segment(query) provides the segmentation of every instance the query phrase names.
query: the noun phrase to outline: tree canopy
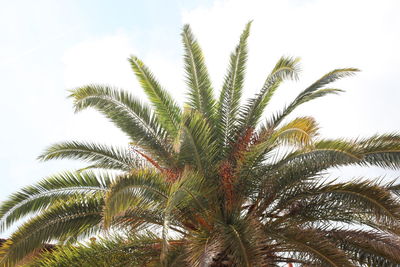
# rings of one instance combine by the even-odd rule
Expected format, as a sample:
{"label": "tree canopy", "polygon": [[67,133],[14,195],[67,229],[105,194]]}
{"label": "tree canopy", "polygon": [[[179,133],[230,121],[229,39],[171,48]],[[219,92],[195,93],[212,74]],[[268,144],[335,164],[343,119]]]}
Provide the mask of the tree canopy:
{"label": "tree canopy", "polygon": [[129,58],[131,67],[148,98],[148,103],[143,102],[128,91],[108,86],[90,84],[72,90],[70,94],[76,113],[91,107],[99,111],[130,138],[130,143],[123,147],[79,141],[60,142],[49,146],[38,158],[43,161],[58,159],[76,159],[87,163],[87,168],[55,174],[33,185],[25,187],[10,196],[0,207],[0,232],[22,220],[26,219],[0,250],[0,265],[13,266],[50,242],[57,242],[57,247],[33,259],[25,266],[225,266],[266,267],[292,263],[296,266],[400,266],[400,185],[393,181],[359,179],[340,182],[329,177],[330,169],[353,165],[363,167],[376,166],[386,169],[400,170],[400,134],[386,133],[358,139],[328,139],[320,136],[318,123],[312,116],[290,117],[299,106],[319,98],[343,92],[331,85],[335,81],[356,74],[357,68],[340,68],[324,74],[279,111],[268,115],[264,112],[280,85],[289,80],[297,80],[300,72],[300,58],[281,57],[267,76],[259,92],[252,98],[242,101],[248,51],[247,42],[252,22],[246,25],[230,58],[223,85],[217,97],[209,75],[201,48],[188,25],[184,25],[182,33],[187,100],[182,108],[157,80],[148,67],[136,55]]}

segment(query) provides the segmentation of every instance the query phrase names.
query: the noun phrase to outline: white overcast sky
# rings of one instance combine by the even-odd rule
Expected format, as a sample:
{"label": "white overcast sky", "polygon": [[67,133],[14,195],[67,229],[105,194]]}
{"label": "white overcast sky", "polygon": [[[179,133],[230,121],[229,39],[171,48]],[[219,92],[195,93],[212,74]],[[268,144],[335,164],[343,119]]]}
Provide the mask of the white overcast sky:
{"label": "white overcast sky", "polygon": [[[400,130],[399,106],[400,102],[400,0],[367,1],[339,0],[332,1],[314,0],[179,1],[93,1],[0,0],[0,63],[1,101],[0,201],[19,188],[37,181],[50,174],[67,169],[81,167],[81,163],[68,161],[40,163],[35,158],[51,143],[67,140],[91,140],[112,144],[123,145],[127,143],[126,137],[97,113],[90,110],[74,115],[67,89],[91,83],[110,84],[130,90],[139,97],[143,96],[126,59],[131,54],[137,55],[148,64],[164,86],[182,103],[185,97],[182,63],[182,47],[179,34],[184,23],[190,23],[203,48],[215,88],[219,91],[230,55],[246,22],[254,20],[249,45],[249,57],[244,96],[249,97],[260,89],[266,75],[281,55],[301,56],[303,71],[299,82],[283,85],[265,115],[289,102],[300,90],[325,73],[335,68],[356,67],[363,71],[357,75],[337,83],[337,87],[347,90],[340,96],[331,96],[300,108],[295,115],[313,115],[320,123],[323,135],[330,137],[356,137]],[[338,174],[357,176],[400,176],[397,172],[388,172],[377,169],[362,169],[358,172],[350,170]]]}

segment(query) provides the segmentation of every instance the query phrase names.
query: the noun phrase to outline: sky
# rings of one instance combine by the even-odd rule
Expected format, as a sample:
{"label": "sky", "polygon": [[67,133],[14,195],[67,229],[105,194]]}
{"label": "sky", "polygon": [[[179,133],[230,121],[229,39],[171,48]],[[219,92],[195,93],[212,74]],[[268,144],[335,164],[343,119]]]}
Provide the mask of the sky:
{"label": "sky", "polygon": [[[283,84],[266,112],[266,117],[290,101],[303,89],[325,73],[335,68],[354,67],[363,70],[358,75],[336,83],[335,87],[347,90],[340,96],[330,96],[301,107],[293,116],[312,115],[320,122],[322,137],[350,137],[369,136],[377,133],[400,132],[400,51],[400,1],[396,0],[323,0],[236,0],[206,1],[152,0],[146,1],[60,0],[12,1],[0,0],[0,69],[1,93],[0,116],[1,121],[0,142],[0,202],[19,188],[36,182],[53,173],[86,166],[80,162],[68,161],[39,162],[36,158],[49,144],[69,140],[87,140],[116,145],[127,145],[128,139],[101,115],[91,109],[74,115],[68,90],[87,84],[108,84],[129,90],[135,95],[145,100],[127,61],[128,56],[136,55],[150,67],[159,80],[181,104],[185,98],[185,88],[180,31],[185,23],[190,24],[203,49],[214,87],[219,92],[231,53],[246,22],[253,20],[249,46],[249,56],[244,95],[244,99],[250,97],[260,89],[267,74],[282,55],[302,57],[302,71],[300,81]],[[335,174],[351,177],[370,177],[385,176],[388,180],[400,176],[398,172],[390,172],[376,168],[336,170]]]}

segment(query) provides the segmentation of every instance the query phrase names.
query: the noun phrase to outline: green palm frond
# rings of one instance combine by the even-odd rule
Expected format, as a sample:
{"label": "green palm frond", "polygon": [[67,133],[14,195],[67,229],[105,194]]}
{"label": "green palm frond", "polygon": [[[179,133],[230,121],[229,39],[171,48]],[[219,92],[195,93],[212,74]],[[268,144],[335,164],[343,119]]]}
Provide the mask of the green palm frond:
{"label": "green palm frond", "polygon": [[168,199],[168,185],[166,182],[166,177],[151,170],[143,170],[118,177],[111,187],[106,196],[104,215],[105,225],[108,226],[114,216],[129,209],[132,204],[145,204],[150,202],[154,202],[154,205]]}
{"label": "green palm frond", "polygon": [[356,182],[322,185],[315,184],[310,186],[306,186],[298,185],[289,191],[281,192],[280,200],[270,212],[279,213],[285,212],[285,220],[292,221],[299,225],[305,222],[324,222],[333,221],[350,222],[362,224],[369,222],[377,227],[382,226],[382,230],[386,230],[388,226],[395,226],[400,217],[400,205],[397,200],[391,195],[389,191],[376,184],[367,181],[361,182]]}
{"label": "green palm frond", "polygon": [[364,138],[360,140],[355,141],[360,148],[361,152],[363,155],[363,161],[369,165],[373,165],[378,166],[383,168],[398,169],[400,168],[400,135],[396,133],[391,134],[376,135],[368,138]]}
{"label": "green palm frond", "polygon": [[169,201],[165,204],[171,206],[168,208],[173,208],[179,210],[185,218],[193,219],[191,216],[195,213],[199,214],[203,214],[207,212],[209,208],[207,197],[210,197],[210,192],[212,192],[213,188],[208,186],[208,184],[206,188],[206,179],[200,172],[196,172],[192,170],[186,169],[182,174],[179,180],[175,181],[171,186],[169,192]]}
{"label": "green palm frond", "polygon": [[205,116],[210,123],[215,119],[215,101],[212,87],[202,51],[188,24],[183,27],[182,38],[184,49],[184,66],[186,74],[186,82],[189,88],[188,97],[188,104],[192,109],[197,110]]}
{"label": "green palm frond", "polygon": [[[356,140],[332,139],[323,139],[313,142],[312,148],[299,149],[287,155],[273,164],[265,167],[265,171],[273,174],[274,177],[289,177],[292,173],[299,178],[304,178],[311,177],[329,168],[341,166],[352,165],[368,166],[373,165],[392,168],[396,169],[400,167],[397,159],[399,155],[399,145],[397,142],[393,143],[386,143],[383,145],[375,142],[373,136],[372,139],[365,139],[360,141]],[[284,180],[280,178],[279,184],[282,184]],[[300,175],[303,171],[304,169],[304,175]]]}
{"label": "green palm frond", "polygon": [[279,232],[274,233],[279,241],[284,242],[286,248],[286,252],[295,254],[297,259],[298,258],[305,261],[312,265],[338,267],[355,267],[347,257],[344,251],[339,248],[322,234],[312,229],[288,228],[290,229],[283,229]]}
{"label": "green palm frond", "polygon": [[43,244],[52,240],[63,239],[69,236],[85,236],[97,234],[100,229],[99,225],[102,219],[101,212],[102,214],[103,201],[102,194],[96,194],[83,197],[81,196],[75,196],[65,201],[60,201],[53,204],[39,215],[29,220],[20,227],[17,231],[12,234],[10,239],[12,243],[9,247],[5,255],[0,260],[0,264],[14,264],[33,251],[40,248]]}
{"label": "green palm frond", "polygon": [[347,203],[344,205],[354,206],[355,213],[359,208],[363,212],[365,216],[369,215],[373,215],[378,222],[384,225],[390,225],[397,222],[400,218],[400,205],[396,199],[392,197],[389,191],[376,184],[369,182],[349,182],[349,183],[329,185],[320,189],[321,194],[318,196],[323,198],[327,197],[331,203],[335,202],[340,203]]}
{"label": "green palm frond", "polygon": [[260,186],[262,187],[267,185],[268,190],[273,190],[269,192],[271,193],[282,189],[317,176],[322,172],[329,168],[354,164],[358,161],[358,158],[353,155],[341,150],[314,150],[308,151],[294,152],[289,154],[282,159],[273,164],[258,168],[259,177],[261,181]]}
{"label": "green palm frond", "polygon": [[132,141],[149,151],[165,164],[172,164],[171,159],[171,149],[168,140],[168,134],[161,126],[157,118],[151,111],[149,107],[133,97],[130,93],[120,90],[116,90],[106,86],[89,85],[84,87],[79,88],[73,91],[71,95],[74,99],[74,104],[76,112],[80,111],[86,108],[91,107],[96,108],[113,122],[130,137]]}
{"label": "green palm frond", "polygon": [[154,263],[158,259],[159,251],[154,245],[159,243],[159,238],[150,232],[139,235],[131,235],[127,237],[123,236],[107,236],[97,240],[76,245],[60,246],[54,251],[42,255],[26,266],[29,267],[73,267],[108,266],[120,267],[131,266],[146,266],[146,264]]}
{"label": "green palm frond", "polygon": [[243,134],[248,128],[252,129],[258,124],[259,120],[262,115],[265,108],[278,88],[281,83],[285,80],[295,80],[298,78],[298,74],[300,70],[299,62],[300,60],[299,58],[281,57],[276,64],[272,71],[268,76],[261,90],[256,97],[250,99],[247,104],[243,106],[239,115],[239,134]]}
{"label": "green palm frond", "polygon": [[243,175],[251,169],[261,165],[267,159],[267,154],[274,150],[276,147],[289,145],[290,146],[297,146],[301,148],[310,147],[318,135],[319,127],[313,117],[300,117],[275,130],[264,127],[261,128],[256,135],[252,143],[241,159],[240,162]]}
{"label": "green palm frond", "polygon": [[394,181],[387,186],[386,189],[393,193],[395,195],[399,197],[400,197],[400,184],[393,184],[397,182],[397,179],[394,180],[396,181]]}
{"label": "green palm frond", "polygon": [[[296,145],[301,147],[304,146],[311,145],[314,140],[318,134],[319,127],[314,118],[310,117],[301,117],[295,119],[283,126],[276,130],[272,136],[272,138],[286,145]],[[261,131],[261,136],[263,133]]]}
{"label": "green palm frond", "polygon": [[[170,239],[169,230],[172,229],[171,225],[174,218],[183,221],[190,220],[196,223],[194,214],[202,214],[205,210],[204,196],[201,195],[201,190],[203,187],[204,177],[198,173],[187,170],[182,175],[181,179],[174,182],[171,186],[168,193],[168,198],[165,203],[163,214],[162,241],[161,262],[165,262],[167,256],[170,249],[169,237]],[[188,209],[194,209],[194,212],[189,212]],[[180,211],[176,213],[174,217],[174,211]]]}
{"label": "green palm frond", "polygon": [[100,173],[86,171],[84,172],[65,172],[48,177],[37,183],[36,185],[28,186],[13,194],[9,198],[9,199],[3,202],[0,208],[0,229],[3,231],[22,218],[35,212],[40,212],[47,209],[49,207],[56,201],[60,201],[68,199],[73,195],[85,195],[89,196],[100,192],[104,194],[110,185],[112,176],[109,174],[104,172]]}
{"label": "green palm frond", "polygon": [[[343,139],[329,140],[330,139],[320,140],[314,144],[316,150],[340,150],[352,156],[356,159],[355,163],[362,166],[377,166],[385,168],[397,169],[400,168],[400,142],[396,140],[382,142],[379,136],[372,136],[374,137],[357,140],[347,140]],[[381,137],[385,138],[386,136]]]}
{"label": "green palm frond", "polygon": [[238,219],[234,219],[228,224],[223,224],[219,225],[215,234],[221,241],[226,250],[224,255],[230,262],[234,262],[238,264],[238,266],[266,266],[268,259],[266,256],[267,252],[266,237],[262,229],[262,225],[257,222],[254,218],[248,217],[250,218]]}
{"label": "green palm frond", "polygon": [[344,91],[343,90],[334,88],[325,88],[323,87],[337,80],[353,75],[360,70],[354,68],[346,68],[342,69],[336,69],[324,75],[319,79],[303,91],[286,107],[280,112],[276,114],[270,119],[269,124],[271,128],[276,126],[295,109],[302,104],[321,97],[331,94],[337,94]]}
{"label": "green palm frond", "polygon": [[[244,81],[245,70],[247,58],[247,41],[250,31],[251,21],[246,26],[240,38],[239,44],[236,46],[235,51],[231,54],[228,72],[225,77],[218,104],[218,127],[220,138],[219,142],[221,143],[222,149],[224,151],[228,148],[230,143],[233,142],[233,137],[234,129],[237,123],[237,114],[239,110],[240,100],[241,98]],[[223,157],[224,153],[220,156]]]}
{"label": "green palm frond", "polygon": [[188,240],[186,248],[185,259],[189,266],[198,267],[204,266],[212,260],[212,258],[216,256],[223,248],[222,241],[217,238],[212,236],[209,231],[201,230],[193,231],[191,235],[188,236],[187,240]]}
{"label": "green palm frond", "polygon": [[373,144],[381,146],[382,145],[386,145],[399,144],[400,142],[400,134],[398,133],[388,133],[384,134],[377,134],[373,136],[367,138],[363,138],[358,142],[363,145],[369,144]]}
{"label": "green palm frond", "polygon": [[91,164],[91,166],[96,168],[111,169],[129,171],[136,168],[140,168],[143,164],[140,160],[133,157],[131,152],[127,149],[120,148],[87,142],[70,141],[72,142],[65,142],[54,144],[47,148],[38,158],[38,159],[46,161],[56,159],[77,159],[85,161]]}
{"label": "green palm frond", "polygon": [[240,263],[242,265],[240,266],[244,266],[248,267],[251,266],[250,263],[249,255],[252,251],[250,249],[246,249],[246,245],[250,245],[250,243],[246,242],[238,231],[233,225],[229,225],[231,232],[232,237],[230,237],[234,240],[233,242],[229,242],[231,246],[235,244],[237,244],[237,248],[232,250],[235,254],[236,258],[236,262]]}
{"label": "green palm frond", "polygon": [[[148,229],[152,228],[160,230],[163,226],[165,215],[165,210],[167,205],[173,203],[171,192],[166,192],[165,198],[163,197],[167,202],[156,199],[156,201],[150,197],[152,193],[142,192],[147,190],[140,190],[141,186],[137,185],[136,193],[134,192],[135,188],[131,188],[131,194],[126,194],[123,200],[115,199],[117,198],[116,193],[112,196],[108,196],[106,200],[106,206],[104,219],[109,221],[105,221],[105,226],[111,225],[112,228],[121,230],[138,231],[141,229]],[[183,216],[178,217],[174,215],[171,219],[170,217],[169,225],[172,230],[178,233],[184,234],[183,225],[179,219]],[[175,212],[178,205],[173,205],[174,212]],[[117,206],[119,200],[121,205]],[[185,188],[182,190],[191,190],[186,188]],[[189,193],[193,196],[193,191]],[[191,203],[186,206],[187,208]]]}
{"label": "green palm frond", "polygon": [[356,263],[366,264],[370,266],[395,266],[400,264],[400,255],[398,252],[400,249],[398,238],[394,238],[384,233],[378,232],[376,231],[350,230],[334,229],[336,230],[325,231],[324,233],[333,240],[339,243],[339,247],[346,251],[350,258]]}
{"label": "green palm frond", "polygon": [[144,64],[141,60],[134,56],[129,57],[129,61],[145,93],[147,94],[148,98],[152,104],[159,119],[164,128],[167,129],[171,136],[175,136],[177,134],[181,118],[181,109],[175,102],[167,91],[163,89],[160,85],[156,80],[151,72]]}
{"label": "green palm frond", "polygon": [[[137,203],[141,205],[135,205],[137,204],[133,201],[128,202],[133,204],[121,212],[115,214],[109,224],[111,225],[111,229],[119,231],[130,232],[137,232],[144,229],[149,230],[159,231],[163,224],[163,206],[158,203]],[[170,225],[175,225],[179,228],[180,224],[178,220],[173,220]],[[175,230],[180,231],[178,228],[170,227]]]}
{"label": "green palm frond", "polygon": [[354,68],[343,68],[341,69],[336,69],[327,73],[302,92],[299,96],[301,98],[306,96],[310,94],[311,93],[315,92],[319,89],[326,85],[338,80],[349,76],[353,76],[355,73],[359,71],[358,69]]}
{"label": "green palm frond", "polygon": [[181,145],[179,156],[180,161],[184,164],[189,164],[192,166],[196,166],[197,170],[204,172],[207,170],[206,168],[210,167],[213,161],[217,155],[217,148],[215,143],[213,140],[212,129],[207,121],[203,119],[202,115],[198,112],[193,110],[189,110],[183,117],[183,139]]}

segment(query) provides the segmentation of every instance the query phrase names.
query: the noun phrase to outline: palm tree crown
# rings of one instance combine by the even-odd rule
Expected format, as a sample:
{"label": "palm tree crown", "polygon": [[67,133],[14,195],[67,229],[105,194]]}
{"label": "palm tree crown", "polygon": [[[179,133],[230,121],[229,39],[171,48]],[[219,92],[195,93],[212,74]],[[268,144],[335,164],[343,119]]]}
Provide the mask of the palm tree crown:
{"label": "palm tree crown", "polygon": [[[30,262],[28,266],[278,266],[285,264],[300,266],[400,266],[400,219],[399,184],[359,179],[347,183],[329,180],[326,174],[330,168],[350,165],[377,166],[388,169],[400,169],[400,135],[395,133],[355,139],[325,139],[318,135],[318,125],[312,117],[287,118],[297,107],[307,102],[328,95],[343,91],[329,86],[333,81],[355,74],[358,70],[353,68],[336,69],[324,75],[304,90],[282,110],[262,119],[264,110],[283,81],[299,79],[299,58],[281,57],[268,75],[258,94],[241,105],[247,55],[247,44],[251,23],[248,22],[235,49],[232,53],[219,97],[215,98],[213,89],[201,50],[188,25],[183,27],[184,63],[188,94],[183,109],[160,84],[146,65],[134,55],[128,59],[151,105],[144,103],[126,91],[107,86],[89,85],[77,88],[71,92],[76,113],[89,107],[100,111],[130,138],[129,146],[121,148],[88,142],[75,141],[58,143],[46,149],[39,159],[43,160],[64,159],[77,159],[89,163],[86,169],[56,174],[13,194],[0,206],[0,230],[4,230],[29,215],[30,216],[1,249],[1,264],[13,266],[51,241],[58,241],[58,248]],[[94,235],[99,236],[83,243],[78,242]]]}

